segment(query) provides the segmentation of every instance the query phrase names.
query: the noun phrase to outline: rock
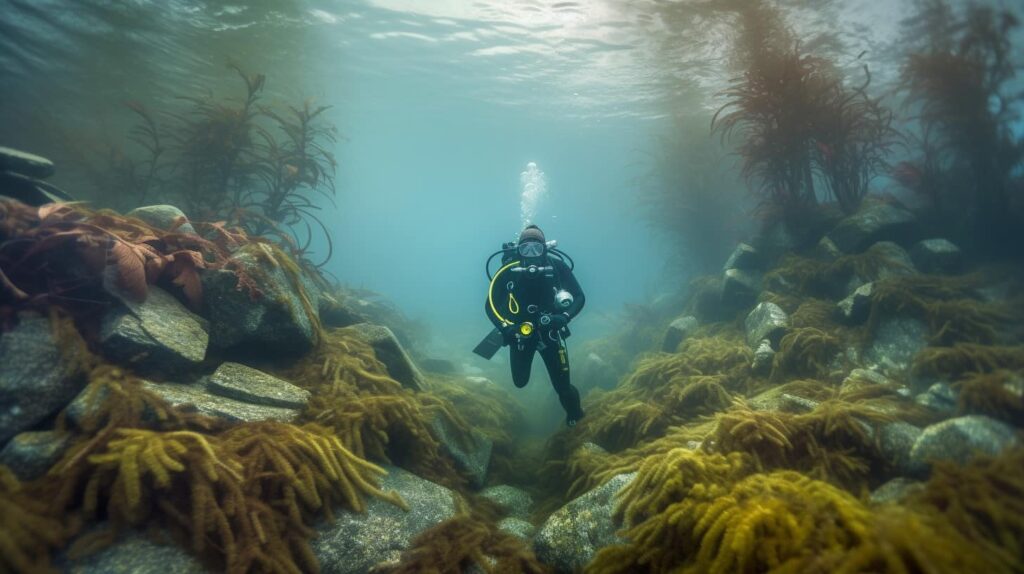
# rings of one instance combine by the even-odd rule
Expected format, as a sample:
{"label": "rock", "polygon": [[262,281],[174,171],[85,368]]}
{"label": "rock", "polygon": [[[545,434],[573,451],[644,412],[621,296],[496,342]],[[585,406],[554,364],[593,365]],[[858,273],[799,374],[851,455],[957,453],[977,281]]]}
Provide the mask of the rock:
{"label": "rock", "polygon": [[884,241],[873,244],[868,251],[879,260],[878,267],[861,276],[855,273],[850,276],[843,292],[850,294],[863,285],[873,281],[878,281],[890,278],[917,274],[918,272],[907,251],[895,243],[888,241]]}
{"label": "rock", "polygon": [[[289,263],[279,261],[273,251],[260,243],[241,247],[232,257],[228,268],[203,271],[201,275],[204,294],[204,315],[210,319],[210,345],[220,349],[237,349],[246,352],[274,356],[294,356],[303,354],[312,348],[316,339],[314,325],[300,295],[300,287],[305,294],[313,314],[317,313],[319,302],[315,292],[308,291],[301,271],[288,270]],[[239,279],[232,267],[256,281],[261,293],[257,294],[239,286]]]}
{"label": "rock", "polygon": [[498,528],[524,541],[528,541],[531,537],[536,529],[531,523],[523,519],[514,517],[507,517],[498,522]]}
{"label": "rock", "polygon": [[524,519],[528,518],[533,506],[533,499],[526,491],[509,485],[500,485],[486,488],[480,492],[480,496],[493,502],[497,505],[510,516]]}
{"label": "rock", "polygon": [[662,346],[662,352],[674,353],[682,341],[692,336],[699,326],[698,320],[692,316],[685,316],[673,320],[669,325],[664,336]]}
{"label": "rock", "polygon": [[0,195],[15,199],[30,206],[40,206],[51,203],[69,201],[74,201],[71,196],[59,188],[43,181],[15,173],[0,171]]}
{"label": "rock", "polygon": [[774,357],[776,353],[771,344],[770,339],[762,339],[754,352],[754,356],[751,367],[752,371],[756,374],[766,374],[771,371]]}
{"label": "rock", "polygon": [[151,286],[145,302],[139,303],[125,300],[122,305],[110,311],[104,318],[100,333],[101,347],[107,356],[120,363],[129,363],[143,372],[177,373],[194,368],[202,362],[205,356],[209,339],[203,320],[190,312],[175,298],[158,287]]}
{"label": "rock", "polygon": [[29,314],[22,314],[18,325],[8,332],[0,334],[0,446],[19,433],[28,430],[57,412],[76,396],[87,382],[78,365],[83,358],[80,354],[84,352],[72,344],[62,345],[53,332],[49,319]]}
{"label": "rock", "polygon": [[831,239],[827,237],[822,237],[816,245],[813,251],[814,257],[823,261],[832,262],[843,256],[843,254]]}
{"label": "rock", "polygon": [[783,410],[796,413],[804,413],[813,411],[820,403],[820,402],[788,393],[781,393],[780,398],[784,406]]}
{"label": "rock", "polygon": [[790,253],[800,247],[800,241],[794,235],[783,221],[777,221],[763,227],[752,244],[758,251],[761,257],[762,264],[775,261],[785,254]]}
{"label": "rock", "polygon": [[445,359],[431,358],[422,359],[419,364],[427,371],[439,374],[454,374],[457,370],[454,364],[450,361]]}
{"label": "rock", "polygon": [[864,356],[866,360],[879,366],[884,373],[891,374],[901,373],[908,370],[914,358],[927,344],[928,329],[926,324],[917,319],[896,316],[882,319],[875,331],[874,338],[866,350]]}
{"label": "rock", "polygon": [[288,382],[255,369],[237,363],[225,362],[219,366],[209,379],[207,389],[214,394],[252,404],[298,409],[304,408],[309,401],[310,393]]}
{"label": "rock", "polygon": [[376,356],[386,367],[390,376],[405,387],[415,390],[421,390],[424,386],[422,374],[412,361],[391,330],[387,327],[370,323],[360,323],[346,328],[345,330],[371,346]]}
{"label": "rock", "polygon": [[898,503],[911,494],[923,488],[923,483],[910,479],[902,477],[897,477],[885,483],[872,492],[870,496],[870,502],[875,504],[894,503]]}
{"label": "rock", "polygon": [[913,473],[913,466],[911,462],[911,451],[915,443],[923,432],[920,428],[904,422],[893,422],[882,425],[879,432],[879,443],[880,452],[891,468],[895,470],[897,474],[905,475]]}
{"label": "rock", "polygon": [[745,322],[746,339],[751,348],[757,348],[763,340],[768,339],[774,349],[776,347],[789,326],[789,316],[777,305],[770,302],[760,302],[747,316]]}
{"label": "rock", "polygon": [[735,308],[746,306],[755,300],[760,290],[761,282],[761,276],[755,272],[737,269],[730,269],[724,272],[721,293],[722,302],[726,305]]}
{"label": "rock", "polygon": [[857,253],[877,241],[906,239],[912,231],[917,218],[909,211],[888,203],[875,202],[867,204],[857,213],[842,220],[826,236],[844,253]]}
{"label": "rock", "polygon": [[632,482],[636,476],[635,472],[615,476],[602,485],[580,496],[550,515],[534,538],[534,552],[539,560],[559,572],[579,572],[589,563],[601,548],[625,541],[615,534],[622,524],[612,516],[616,502],[615,497],[620,490]]}
{"label": "rock", "polygon": [[933,384],[924,392],[919,394],[915,397],[915,401],[919,404],[939,413],[946,414],[956,413],[958,397],[956,392],[949,383],[943,382],[938,382]]}
{"label": "rock", "polygon": [[760,259],[757,249],[750,245],[745,243],[739,243],[723,266],[723,272],[730,269],[751,270],[759,269],[760,263]]}
{"label": "rock", "polygon": [[455,432],[450,428],[450,424],[444,416],[438,415],[431,422],[431,429],[441,445],[442,449],[450,455],[458,467],[469,475],[471,485],[476,488],[480,488],[485,481],[493,445],[493,441],[481,432],[475,429],[471,430],[469,443],[465,444],[457,438]]}
{"label": "rock", "polygon": [[352,299],[344,296],[326,291],[322,291],[319,307],[319,311],[321,322],[325,327],[338,328],[345,327],[359,323],[367,322],[368,318],[363,314],[352,303]]}
{"label": "rock", "polygon": [[918,269],[923,273],[938,274],[951,274],[960,270],[963,263],[963,255],[959,247],[947,240],[941,239],[928,239],[917,242],[911,249],[910,256]]}
{"label": "rock", "polygon": [[32,431],[17,434],[0,451],[0,464],[8,466],[20,480],[25,481],[32,480],[45,474],[60,458],[66,450],[70,442],[70,435],[53,431]]}
{"label": "rock", "polygon": [[182,407],[188,410],[193,410],[201,414],[233,422],[254,422],[266,420],[274,420],[284,422],[294,422],[299,414],[297,409],[246,402],[213,394],[203,384],[155,383],[144,380],[143,387],[155,393],[173,406]]}
{"label": "rock", "polygon": [[[196,230],[188,220],[187,216],[178,208],[172,205],[153,205],[136,208],[126,213],[126,216],[134,217],[160,230],[168,231],[174,228],[178,233],[196,234]],[[181,223],[175,227],[175,225],[180,221]]]}
{"label": "rock", "polygon": [[336,512],[335,522],[322,522],[316,528],[318,535],[310,542],[314,553],[320,563],[320,571],[325,574],[361,574],[397,564],[403,551],[409,548],[411,540],[420,533],[455,515],[455,499],[451,490],[425,480],[397,467],[385,467],[389,474],[380,481],[382,491],[394,490],[398,492],[409,506],[408,512],[388,502],[375,498],[368,498],[366,513]]}
{"label": "rock", "polygon": [[910,463],[917,473],[925,473],[933,461],[950,461],[963,465],[979,454],[995,456],[1007,449],[1019,445],[1015,429],[999,421],[983,415],[970,415],[951,419],[929,426],[918,437],[910,453]]}
{"label": "rock", "polygon": [[863,322],[868,318],[871,307],[874,288],[874,282],[868,282],[858,287],[848,296],[837,303],[837,310],[839,318],[845,323],[851,325],[859,324]]}
{"label": "rock", "polygon": [[71,560],[64,551],[54,560],[58,571],[79,574],[187,574],[211,572],[200,560],[193,556],[182,546],[169,541],[165,544],[156,542],[138,530],[124,530],[114,543],[93,554],[78,560]]}
{"label": "rock", "polygon": [[51,176],[55,173],[55,166],[51,161],[40,156],[10,148],[0,146],[0,172],[10,172],[34,178],[44,179]]}
{"label": "rock", "polygon": [[748,403],[752,409],[762,411],[779,411],[797,414],[811,411],[818,406],[819,402],[786,392],[780,387],[776,386],[763,391],[748,399]]}
{"label": "rock", "polygon": [[890,379],[875,371],[867,369],[853,369],[847,377],[842,382],[842,386],[851,386],[864,383],[875,385],[886,385],[891,383]]}

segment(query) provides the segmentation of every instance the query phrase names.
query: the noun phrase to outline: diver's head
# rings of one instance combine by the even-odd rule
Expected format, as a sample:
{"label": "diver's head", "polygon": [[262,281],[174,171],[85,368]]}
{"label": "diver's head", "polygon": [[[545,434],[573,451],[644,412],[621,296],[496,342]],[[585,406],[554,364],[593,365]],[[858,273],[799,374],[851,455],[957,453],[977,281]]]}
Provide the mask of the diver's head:
{"label": "diver's head", "polygon": [[526,259],[535,259],[541,257],[546,252],[546,239],[542,230],[537,226],[531,224],[524,228],[519,237],[517,248],[519,255]]}

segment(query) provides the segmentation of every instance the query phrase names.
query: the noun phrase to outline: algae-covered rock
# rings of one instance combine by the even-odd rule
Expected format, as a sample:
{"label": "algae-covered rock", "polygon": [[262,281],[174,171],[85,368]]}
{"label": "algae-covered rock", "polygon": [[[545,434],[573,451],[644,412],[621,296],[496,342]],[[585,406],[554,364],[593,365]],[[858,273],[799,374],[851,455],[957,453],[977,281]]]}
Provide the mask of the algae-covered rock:
{"label": "algae-covered rock", "polygon": [[542,526],[533,541],[534,551],[539,560],[559,572],[578,572],[593,559],[598,550],[609,545],[626,542],[616,534],[621,525],[613,516],[616,494],[635,479],[637,473],[629,473],[615,476],[602,485],[575,499],[552,514]]}
{"label": "algae-covered rock", "polygon": [[283,422],[294,422],[298,416],[299,409],[247,402],[214,394],[203,384],[156,383],[144,380],[143,388],[153,392],[173,406],[197,412],[204,415],[222,419],[231,422],[254,422],[266,420],[275,420]]}
{"label": "algae-covered rock", "polygon": [[900,373],[908,370],[914,358],[927,344],[928,329],[926,324],[917,319],[906,317],[889,317],[881,320],[875,329],[873,339],[865,351],[864,356],[866,360],[877,365],[884,373]]}
{"label": "algae-covered rock", "polygon": [[731,308],[740,308],[754,301],[761,288],[761,277],[759,273],[752,271],[737,269],[728,269],[723,275],[721,294],[722,303]]}
{"label": "algae-covered rock", "polygon": [[523,518],[527,518],[532,510],[533,500],[529,493],[521,489],[508,485],[499,485],[486,488],[480,492],[480,496],[493,502],[499,506],[508,516]]}
{"label": "algae-covered rock", "polygon": [[472,486],[478,488],[484,484],[489,465],[493,441],[481,432],[475,429],[472,430],[468,441],[461,442],[445,417],[438,415],[431,422],[431,429],[442,448],[451,457],[458,467],[468,475]]}
{"label": "algae-covered rock", "polygon": [[837,303],[837,313],[839,317],[844,323],[852,325],[861,323],[867,319],[871,308],[873,292],[874,292],[874,282],[868,282],[858,287],[848,296]]}
{"label": "algae-covered rock", "polygon": [[30,431],[20,433],[11,439],[0,451],[0,465],[4,465],[11,469],[18,478],[23,481],[33,480],[45,474],[60,458],[66,450],[70,443],[70,434],[53,431]]}
{"label": "algae-covered rock", "polygon": [[78,372],[79,350],[72,345],[62,345],[56,338],[52,330],[50,320],[39,316],[26,314],[20,316],[20,323],[10,331],[0,334],[0,445],[4,444],[18,433],[29,429],[60,410],[79,393],[86,383],[84,373]]}
{"label": "algae-covered rock", "polygon": [[346,328],[346,331],[368,344],[373,348],[375,355],[386,367],[390,376],[405,387],[417,390],[424,388],[423,376],[413,362],[391,330],[387,327],[370,323],[360,323]]}
{"label": "algae-covered rock", "polygon": [[879,429],[878,443],[880,451],[889,466],[901,475],[912,474],[914,467],[911,460],[911,451],[923,431],[919,428],[906,422],[898,421],[885,424]]}
{"label": "algae-covered rock", "polygon": [[814,257],[822,261],[831,262],[838,260],[843,254],[833,241],[827,237],[822,237],[816,245],[812,253]]}
{"label": "algae-covered rock", "polygon": [[758,269],[761,263],[760,256],[756,248],[746,243],[739,243],[725,263],[723,267],[723,272],[730,269],[753,270]]}
{"label": "algae-covered rock", "polygon": [[368,498],[365,513],[337,512],[334,522],[325,521],[316,526],[318,535],[311,542],[312,549],[320,564],[320,571],[325,574],[360,574],[399,563],[402,552],[408,549],[413,538],[424,531],[455,515],[455,499],[452,491],[418,477],[398,467],[385,467],[389,474],[379,481],[382,489],[396,491],[409,506],[408,512],[378,498]]}
{"label": "algae-covered rock", "polygon": [[903,477],[897,477],[881,485],[870,494],[870,501],[875,504],[898,503],[915,492],[920,491],[923,487],[923,483],[915,480]]}
{"label": "algae-covered rock", "polygon": [[72,560],[64,552],[56,558],[55,563],[59,571],[80,574],[194,574],[212,572],[202,562],[187,551],[182,545],[171,541],[157,542],[139,530],[124,530],[112,544],[96,552],[78,560]]}
{"label": "algae-covered rock", "polygon": [[178,208],[172,205],[152,205],[133,209],[125,215],[137,218],[158,229],[167,231],[173,228],[179,233],[196,234],[196,231],[183,212]]}
{"label": "algae-covered rock", "polygon": [[970,415],[947,420],[927,427],[916,440],[910,454],[910,463],[917,474],[926,472],[932,461],[951,461],[963,465],[979,454],[995,456],[1006,450],[1019,444],[1015,429],[995,419],[981,415]]}
{"label": "algae-covered rock", "polygon": [[896,243],[889,241],[882,241],[874,244],[869,248],[870,257],[876,260],[876,268],[864,271],[862,275],[854,271],[849,278],[845,287],[844,293],[854,293],[857,289],[866,284],[875,281],[917,274],[918,272],[908,252]]}
{"label": "algae-covered rock", "polygon": [[762,339],[754,351],[754,355],[751,366],[751,370],[756,374],[767,374],[771,369],[776,352],[773,348],[770,339]]}
{"label": "algae-covered rock", "polygon": [[146,300],[142,302],[126,301],[105,316],[100,330],[100,343],[105,355],[120,363],[130,364],[143,372],[176,373],[193,368],[202,362],[206,353],[209,337],[203,320],[186,309],[176,298],[157,287],[150,287]]}
{"label": "algae-covered rock", "polygon": [[[210,320],[210,345],[222,349],[237,349],[250,353],[277,356],[296,356],[309,351],[315,343],[317,335],[315,324],[319,303],[315,290],[306,289],[308,284],[295,264],[263,244],[249,244],[238,250],[225,268],[205,271],[201,274],[204,297],[204,315]],[[239,283],[239,274],[252,280],[258,291]]]}
{"label": "algae-covered rock", "polygon": [[937,238],[922,240],[915,244],[910,251],[910,256],[919,270],[925,273],[938,274],[950,274],[959,271],[963,264],[963,254],[959,247],[945,239]]}
{"label": "algae-covered rock", "polygon": [[957,394],[950,384],[945,382],[940,381],[929,386],[925,392],[919,394],[915,397],[915,401],[919,404],[937,413],[950,414],[955,412],[957,408]]}
{"label": "algae-covered rock", "polygon": [[55,172],[55,167],[52,161],[40,156],[11,148],[0,146],[0,172],[10,172],[30,177],[43,179],[52,176]]}
{"label": "algae-covered rock", "polygon": [[762,340],[768,339],[774,348],[779,342],[789,326],[789,317],[777,304],[769,302],[761,302],[747,316],[745,322],[746,341],[751,348],[756,348]]}
{"label": "algae-covered rock", "polygon": [[230,362],[225,362],[219,366],[209,379],[207,389],[212,393],[251,404],[298,409],[304,408],[310,397],[309,392],[281,379],[244,365]]}
{"label": "algae-covered rock", "polygon": [[677,318],[671,322],[666,330],[663,340],[662,347],[662,352],[675,352],[681,342],[694,334],[699,326],[698,320],[692,316],[686,316]]}
{"label": "algae-covered rock", "polygon": [[499,521],[498,528],[524,541],[528,542],[536,529],[531,523],[521,518],[513,517],[508,517]]}
{"label": "algae-covered rock", "polygon": [[842,220],[827,236],[841,250],[846,253],[856,253],[877,242],[886,240],[897,241],[906,239],[912,231],[917,218],[909,211],[888,203],[874,202],[868,203],[857,213]]}

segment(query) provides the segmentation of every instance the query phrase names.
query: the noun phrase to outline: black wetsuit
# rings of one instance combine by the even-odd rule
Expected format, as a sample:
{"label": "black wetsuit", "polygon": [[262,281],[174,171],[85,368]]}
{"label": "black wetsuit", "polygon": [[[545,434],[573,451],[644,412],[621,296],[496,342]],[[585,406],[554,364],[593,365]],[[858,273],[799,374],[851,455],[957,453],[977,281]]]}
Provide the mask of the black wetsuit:
{"label": "black wetsuit", "polygon": [[[498,313],[516,326],[528,321],[536,327],[531,336],[516,338],[511,328],[505,342],[510,346],[510,360],[513,383],[521,389],[529,382],[534,353],[539,352],[545,364],[552,384],[569,419],[575,421],[583,417],[578,390],[571,384],[568,353],[564,340],[569,330],[541,325],[541,317],[545,314],[566,314],[571,321],[582,309],[585,302],[584,294],[568,265],[556,257],[544,257],[537,264],[553,267],[553,272],[547,274],[539,273],[532,276],[525,272],[502,271],[494,283],[493,301]],[[564,289],[573,295],[573,303],[567,308],[556,307],[554,296],[557,289]],[[499,330],[503,328],[502,319],[496,316],[490,299],[485,302],[485,310],[488,317]],[[513,260],[507,259],[503,261],[503,269]]]}

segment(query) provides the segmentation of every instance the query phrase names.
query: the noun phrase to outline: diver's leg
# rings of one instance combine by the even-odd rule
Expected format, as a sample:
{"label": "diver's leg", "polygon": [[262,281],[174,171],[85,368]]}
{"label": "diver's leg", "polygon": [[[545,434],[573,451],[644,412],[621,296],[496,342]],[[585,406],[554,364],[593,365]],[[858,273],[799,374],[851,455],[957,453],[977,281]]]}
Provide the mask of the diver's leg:
{"label": "diver's leg", "polygon": [[568,421],[572,424],[585,416],[580,404],[579,391],[570,383],[570,368],[567,348],[561,338],[556,336],[557,340],[549,342],[545,341],[548,345],[540,352],[543,359],[553,386],[559,397],[560,402],[567,414]]}
{"label": "diver's leg", "polygon": [[510,347],[510,358],[511,372],[514,385],[518,388],[525,387],[529,381],[531,373],[531,368],[535,350],[535,345],[526,344],[520,350],[514,342]]}

